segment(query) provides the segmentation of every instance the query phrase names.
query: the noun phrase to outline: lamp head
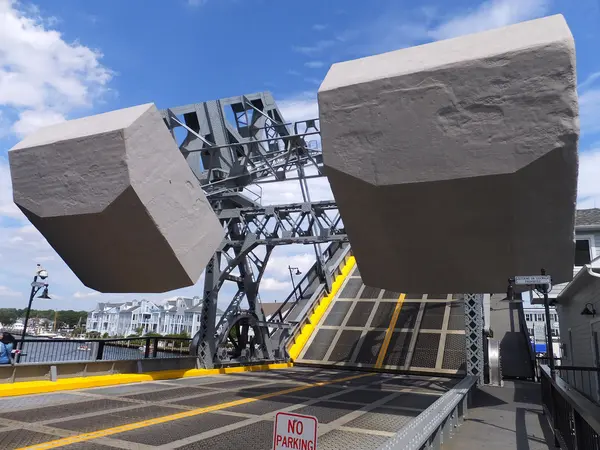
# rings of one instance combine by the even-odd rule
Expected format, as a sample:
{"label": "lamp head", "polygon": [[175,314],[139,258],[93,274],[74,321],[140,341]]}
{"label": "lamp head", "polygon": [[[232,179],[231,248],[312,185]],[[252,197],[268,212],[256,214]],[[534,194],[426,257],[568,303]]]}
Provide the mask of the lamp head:
{"label": "lamp head", "polygon": [[46,285],[43,290],[41,295],[38,296],[38,298],[45,299],[51,299],[51,298],[48,293],[48,286]]}
{"label": "lamp head", "polygon": [[37,264],[37,266],[36,275],[42,279],[46,279],[48,277],[48,273],[46,269],[45,269],[39,264]]}
{"label": "lamp head", "polygon": [[581,313],[581,315],[585,315],[595,317],[596,313],[596,311],[594,307],[591,303],[587,303]]}

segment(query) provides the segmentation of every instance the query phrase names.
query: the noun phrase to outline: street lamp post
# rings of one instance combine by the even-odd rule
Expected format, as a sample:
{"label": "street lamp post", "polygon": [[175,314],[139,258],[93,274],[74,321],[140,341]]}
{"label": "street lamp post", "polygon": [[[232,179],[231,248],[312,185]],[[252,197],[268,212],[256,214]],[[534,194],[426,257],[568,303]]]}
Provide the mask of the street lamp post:
{"label": "street lamp post", "polygon": [[[294,278],[294,275],[300,275],[303,273],[298,269],[300,268],[288,266],[289,271],[294,293],[296,300],[298,300]],[[293,272],[295,269],[295,273]]]}
{"label": "street lamp post", "polygon": [[[50,299],[48,292],[48,283],[42,281],[38,281],[38,279],[45,280],[48,276],[48,272],[42,268],[40,264],[37,264],[37,268],[33,280],[31,284],[31,291],[28,306],[26,312],[22,334],[19,348],[22,352],[23,348],[29,319],[33,300],[36,294],[43,288],[43,291],[39,298]],[[20,352],[17,355],[17,362],[19,362],[20,356]]]}

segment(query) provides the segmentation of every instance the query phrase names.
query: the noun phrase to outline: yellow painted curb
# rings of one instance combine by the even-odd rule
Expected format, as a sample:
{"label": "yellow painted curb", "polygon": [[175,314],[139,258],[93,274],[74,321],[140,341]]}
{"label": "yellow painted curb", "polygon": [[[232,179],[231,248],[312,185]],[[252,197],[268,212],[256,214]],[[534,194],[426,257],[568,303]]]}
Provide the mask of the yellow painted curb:
{"label": "yellow painted curb", "polygon": [[50,381],[35,381],[0,384],[0,397],[6,397],[44,393],[109,386],[142,382],[202,376],[239,373],[253,371],[261,371],[291,368],[294,363],[277,363],[260,365],[231,367],[216,369],[202,369],[174,370],[150,372],[139,374],[121,374],[70,378],[60,379],[54,382]]}
{"label": "yellow painted curb", "polygon": [[292,359],[296,359],[299,355],[321,319],[339,290],[344,281],[354,267],[356,262],[354,257],[350,256],[346,264],[342,269],[341,273],[337,276],[332,285],[332,289],[330,293],[322,299],[320,303],[309,318],[309,321],[303,326],[294,343],[290,348],[288,352]]}

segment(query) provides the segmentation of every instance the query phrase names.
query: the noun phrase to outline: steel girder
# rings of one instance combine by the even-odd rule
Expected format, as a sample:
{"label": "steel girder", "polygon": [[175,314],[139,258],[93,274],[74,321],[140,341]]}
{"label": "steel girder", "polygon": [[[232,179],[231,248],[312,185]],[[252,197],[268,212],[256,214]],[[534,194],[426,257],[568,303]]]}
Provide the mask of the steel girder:
{"label": "steel girder", "polygon": [[[316,244],[334,241],[346,242],[347,238],[335,202],[311,202],[306,178],[323,176],[321,151],[306,144],[308,139],[319,136],[318,121],[313,119],[292,124],[285,123],[272,95],[267,92],[257,93],[170,108],[162,111],[163,118],[187,161],[201,183],[226,232],[225,238],[206,269],[200,330],[194,338],[192,347],[204,367],[212,367],[228,356],[221,350],[228,339],[238,348],[246,339],[234,340],[232,332],[239,333],[241,320],[245,321],[241,329],[246,336],[249,327],[262,336],[256,336],[259,357],[271,359],[277,354],[269,339],[269,331],[260,303],[258,291],[261,279],[274,246],[297,243],[314,245],[318,264],[322,264],[322,256]],[[257,198],[250,198],[248,187],[253,184],[280,181],[294,179],[300,180],[304,202],[290,205],[261,207]],[[218,294],[225,282],[236,283],[237,290],[220,321],[216,323]],[[307,176],[304,169],[312,165],[316,170],[314,175]],[[245,298],[249,308],[245,311],[241,306]],[[264,252],[257,251],[260,245],[266,248]]]}

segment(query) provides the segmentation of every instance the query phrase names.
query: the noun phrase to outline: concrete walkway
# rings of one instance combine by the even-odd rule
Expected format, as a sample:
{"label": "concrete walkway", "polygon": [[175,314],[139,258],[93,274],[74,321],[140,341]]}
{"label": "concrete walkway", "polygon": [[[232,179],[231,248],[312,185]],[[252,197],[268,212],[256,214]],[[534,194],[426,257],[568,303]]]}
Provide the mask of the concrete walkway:
{"label": "concrete walkway", "polygon": [[467,419],[452,439],[442,446],[443,450],[554,450],[552,433],[546,418],[542,413],[540,385],[532,382],[508,381],[503,388],[486,386],[476,391],[473,396]]}

